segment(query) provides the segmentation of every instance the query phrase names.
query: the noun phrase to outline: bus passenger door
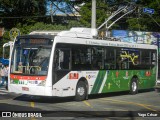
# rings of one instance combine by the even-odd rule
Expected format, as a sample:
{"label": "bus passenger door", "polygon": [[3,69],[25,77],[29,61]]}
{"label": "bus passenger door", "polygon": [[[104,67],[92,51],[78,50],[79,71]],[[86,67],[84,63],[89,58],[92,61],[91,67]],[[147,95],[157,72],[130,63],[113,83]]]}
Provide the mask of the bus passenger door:
{"label": "bus passenger door", "polygon": [[53,74],[52,79],[53,77],[53,81],[52,83],[54,84],[60,80],[66,75],[70,72],[71,68],[71,49],[67,49],[63,48],[62,50],[62,48],[58,48],[57,50],[56,48],[54,59]]}

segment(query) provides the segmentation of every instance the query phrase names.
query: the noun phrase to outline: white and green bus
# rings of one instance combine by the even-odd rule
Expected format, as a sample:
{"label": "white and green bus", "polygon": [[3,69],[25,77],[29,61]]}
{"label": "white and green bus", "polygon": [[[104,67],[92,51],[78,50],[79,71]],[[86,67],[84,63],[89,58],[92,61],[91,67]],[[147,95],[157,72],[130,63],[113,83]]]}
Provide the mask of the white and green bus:
{"label": "white and green bus", "polygon": [[91,94],[96,94],[112,92],[123,91],[130,91],[131,94],[135,94],[141,89],[154,88],[157,77],[157,46],[144,44],[137,44],[121,42],[117,41],[101,40],[96,39],[90,34],[89,29],[75,28],[68,31],[63,31],[55,34],[44,32],[46,34],[33,34],[22,36],[18,36],[14,42],[14,46],[11,58],[10,66],[9,87],[9,91],[17,93],[33,95],[44,96],[56,96],[60,97],[75,96],[75,100],[83,100],[87,98]]}

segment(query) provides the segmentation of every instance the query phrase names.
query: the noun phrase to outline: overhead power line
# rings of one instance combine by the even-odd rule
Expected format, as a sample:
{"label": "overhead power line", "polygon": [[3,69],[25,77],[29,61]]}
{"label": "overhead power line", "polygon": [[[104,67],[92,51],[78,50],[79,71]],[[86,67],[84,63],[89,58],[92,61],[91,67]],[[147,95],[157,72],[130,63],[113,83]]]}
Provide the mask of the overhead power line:
{"label": "overhead power line", "polygon": [[15,17],[17,16],[13,17],[0,17],[1,18],[7,18],[5,19],[9,18],[7,19],[13,18],[17,19],[18,18],[33,18],[46,17],[50,17],[46,15],[44,16],[19,16]]}
{"label": "overhead power line", "polygon": [[[17,16],[13,17],[0,17],[0,19],[11,19],[24,18],[39,18],[46,17],[50,17],[50,15],[45,15],[43,16],[19,16],[15,17]],[[79,17],[79,16],[71,14],[66,15],[64,14],[65,15],[61,14],[57,14],[52,16],[61,17]]]}
{"label": "overhead power line", "polygon": [[149,17],[152,18],[152,19],[160,28],[160,25],[152,16],[148,14]]}

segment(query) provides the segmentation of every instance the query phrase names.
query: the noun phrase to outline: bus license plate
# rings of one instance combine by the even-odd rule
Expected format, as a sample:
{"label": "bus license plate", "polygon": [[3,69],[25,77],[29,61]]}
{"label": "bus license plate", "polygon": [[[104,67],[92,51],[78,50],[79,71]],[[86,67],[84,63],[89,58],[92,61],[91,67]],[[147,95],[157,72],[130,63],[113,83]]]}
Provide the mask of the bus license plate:
{"label": "bus license plate", "polygon": [[22,90],[25,91],[29,91],[29,88],[27,87],[22,87]]}

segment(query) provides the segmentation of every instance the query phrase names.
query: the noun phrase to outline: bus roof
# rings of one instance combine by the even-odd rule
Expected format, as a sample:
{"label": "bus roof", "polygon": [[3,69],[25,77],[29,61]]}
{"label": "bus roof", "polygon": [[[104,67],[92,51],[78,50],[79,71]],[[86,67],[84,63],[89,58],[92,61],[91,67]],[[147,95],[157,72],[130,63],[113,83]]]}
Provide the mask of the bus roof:
{"label": "bus roof", "polygon": [[38,34],[34,35],[29,35],[31,34],[27,35],[24,35],[16,37],[19,38],[41,38],[54,39],[55,35],[36,35]]}
{"label": "bus roof", "polygon": [[60,32],[62,31],[57,31],[59,30],[55,31],[34,31],[28,34],[33,35],[56,35]]}
{"label": "bus roof", "polygon": [[58,42],[61,43],[77,44],[89,45],[102,46],[108,46],[117,47],[132,48],[148,49],[158,49],[158,46],[154,45],[146,44],[134,43],[130,43],[118,41],[102,40],[98,39],[91,38],[93,39],[83,38],[77,38],[62,36],[56,36],[54,40],[54,41],[58,43]]}
{"label": "bus roof", "polygon": [[[32,32],[28,35],[23,36],[19,36],[19,38],[31,37],[32,38],[45,38],[54,39],[55,35],[57,40],[57,38],[60,38],[57,42],[67,43],[78,44],[92,45],[107,46],[124,47],[132,48],[136,48],[151,49],[155,49],[159,48],[155,45],[145,44],[136,43],[132,43],[117,41],[113,41],[112,42],[113,38],[108,38],[104,40],[95,38],[95,36],[93,36],[91,32],[92,32],[91,28],[84,28],[78,27],[80,28],[71,28],[70,30],[66,31],[34,31]],[[61,39],[64,37],[68,38],[70,39]]]}

